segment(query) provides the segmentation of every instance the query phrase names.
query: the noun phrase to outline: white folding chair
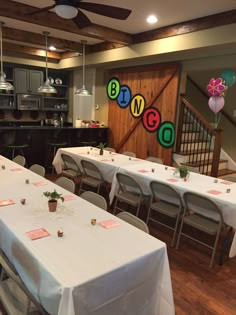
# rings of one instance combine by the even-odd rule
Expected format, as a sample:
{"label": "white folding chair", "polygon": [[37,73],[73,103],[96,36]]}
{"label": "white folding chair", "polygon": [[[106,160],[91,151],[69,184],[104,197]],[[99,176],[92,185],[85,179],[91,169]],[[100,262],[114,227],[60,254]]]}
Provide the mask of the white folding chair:
{"label": "white folding chair", "polygon": [[56,184],[65,189],[73,193],[75,192],[75,183],[71,179],[61,176],[63,177],[58,178],[55,182],[55,184]]}
{"label": "white folding chair", "polygon": [[46,315],[47,313],[39,303],[35,299],[28,290],[17,273],[15,269],[9,261],[3,252],[0,249],[0,263],[2,270],[1,269],[0,286],[0,300],[2,304],[8,315],[39,315],[41,314]]}
{"label": "white folding chair", "polygon": [[117,214],[116,216],[130,224],[145,232],[149,234],[149,230],[148,227],[145,222],[140,219],[137,217],[128,212],[126,212],[125,211]]}
{"label": "white folding chair", "polygon": [[107,203],[104,197],[91,191],[85,191],[79,196],[83,199],[93,204],[106,211],[107,209]]}
{"label": "white folding chair", "polygon": [[163,164],[163,160],[161,158],[149,156],[149,157],[146,158],[146,160],[151,162],[159,164]]}
{"label": "white folding chair", "polygon": [[[210,266],[212,268],[220,233],[222,228],[225,228],[225,226],[221,210],[219,208],[213,201],[201,195],[194,193],[189,192],[185,192],[183,196],[184,201],[185,205],[184,212],[182,219],[179,233],[176,248],[179,248],[180,239],[182,235],[203,245],[213,250],[212,251]],[[184,225],[187,225],[202,232],[215,237],[214,244],[210,245],[202,241],[195,237],[189,232],[183,232]],[[190,209],[192,213],[189,212]]]}
{"label": "white folding chair", "polygon": [[134,157],[135,159],[136,155],[134,152],[126,151],[125,151],[121,154],[126,155],[132,157]]}
{"label": "white folding chair", "polygon": [[13,158],[13,162],[14,162],[24,167],[26,163],[26,161],[25,157],[21,155],[18,155]]}
{"label": "white folding chair", "polygon": [[43,177],[45,177],[45,168],[42,166],[38,164],[34,164],[30,166],[29,170],[30,170],[35,173]]}

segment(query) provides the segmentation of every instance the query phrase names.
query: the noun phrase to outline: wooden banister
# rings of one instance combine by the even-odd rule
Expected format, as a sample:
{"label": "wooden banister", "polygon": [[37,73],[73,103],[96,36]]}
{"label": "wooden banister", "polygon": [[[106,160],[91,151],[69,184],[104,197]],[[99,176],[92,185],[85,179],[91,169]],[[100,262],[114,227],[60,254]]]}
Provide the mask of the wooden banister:
{"label": "wooden banister", "polygon": [[218,176],[218,172],[220,157],[221,148],[222,138],[223,130],[221,129],[216,129],[214,130],[215,134],[215,137],[214,148],[212,162],[211,172],[211,176],[216,177]]}

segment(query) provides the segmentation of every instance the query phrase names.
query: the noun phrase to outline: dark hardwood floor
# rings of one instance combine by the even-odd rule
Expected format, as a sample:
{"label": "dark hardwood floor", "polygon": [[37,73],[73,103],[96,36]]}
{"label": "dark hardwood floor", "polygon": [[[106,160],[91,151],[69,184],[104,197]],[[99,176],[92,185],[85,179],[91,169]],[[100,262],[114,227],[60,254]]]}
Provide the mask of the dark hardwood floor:
{"label": "dark hardwood floor", "polygon": [[[167,246],[172,282],[173,292],[175,305],[176,315],[236,315],[236,257],[230,259],[226,258],[222,266],[218,264],[219,247],[213,268],[209,268],[210,258],[210,250],[205,247],[185,238],[182,239],[178,250],[170,247],[172,232],[164,227],[154,224],[149,226],[151,235],[165,242]],[[145,220],[146,210],[142,209],[140,217]],[[48,178],[54,180],[50,175]]]}

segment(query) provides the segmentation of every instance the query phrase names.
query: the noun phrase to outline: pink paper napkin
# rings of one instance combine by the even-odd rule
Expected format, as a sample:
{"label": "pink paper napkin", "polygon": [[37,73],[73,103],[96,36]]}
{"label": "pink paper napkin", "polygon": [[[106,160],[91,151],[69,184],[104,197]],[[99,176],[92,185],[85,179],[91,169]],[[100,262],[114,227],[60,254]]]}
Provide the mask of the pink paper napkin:
{"label": "pink paper napkin", "polygon": [[76,199],[77,198],[73,195],[67,195],[63,197],[65,202],[66,201],[67,201]]}
{"label": "pink paper napkin", "polygon": [[101,226],[107,229],[109,229],[120,225],[121,224],[111,219],[110,220],[106,220],[99,223]]}
{"label": "pink paper napkin", "polygon": [[47,182],[36,182],[34,183],[33,184],[33,185],[38,186],[44,186],[48,184]]}
{"label": "pink paper napkin", "polygon": [[234,183],[230,181],[223,181],[219,183],[227,185],[230,185]]}
{"label": "pink paper napkin", "polygon": [[140,159],[134,158],[130,159],[133,161],[140,161]]}
{"label": "pink paper napkin", "polygon": [[173,182],[177,182],[178,180],[174,178],[169,178],[171,179],[167,179],[167,181]]}
{"label": "pink paper napkin", "polygon": [[143,173],[149,172],[146,170],[138,170],[138,172]]}
{"label": "pink paper napkin", "polygon": [[9,170],[13,171],[12,172],[22,171],[22,168],[13,168]]}
{"label": "pink paper napkin", "polygon": [[105,162],[109,162],[111,160],[107,159],[104,159],[99,161]]}
{"label": "pink paper napkin", "polygon": [[14,201],[10,199],[6,200],[4,200],[0,201],[0,206],[5,206],[9,205],[14,204]]}
{"label": "pink paper napkin", "polygon": [[222,192],[215,190],[210,190],[206,192],[216,195],[223,193]]}
{"label": "pink paper napkin", "polygon": [[46,237],[51,235],[46,229],[42,228],[34,230],[27,232],[26,231],[26,235],[32,240],[33,240]]}

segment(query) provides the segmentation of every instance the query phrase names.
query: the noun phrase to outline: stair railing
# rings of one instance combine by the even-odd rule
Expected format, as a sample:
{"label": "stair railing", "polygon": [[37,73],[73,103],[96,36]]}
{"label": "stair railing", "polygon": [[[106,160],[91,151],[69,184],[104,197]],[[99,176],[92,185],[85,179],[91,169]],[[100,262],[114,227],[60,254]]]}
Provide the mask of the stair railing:
{"label": "stair railing", "polygon": [[216,177],[218,176],[218,169],[219,165],[223,130],[219,129],[214,129],[188,101],[182,96],[181,99],[179,109],[179,114],[176,147],[176,153],[187,155],[189,156],[187,163],[184,163],[198,168],[200,173]]}

